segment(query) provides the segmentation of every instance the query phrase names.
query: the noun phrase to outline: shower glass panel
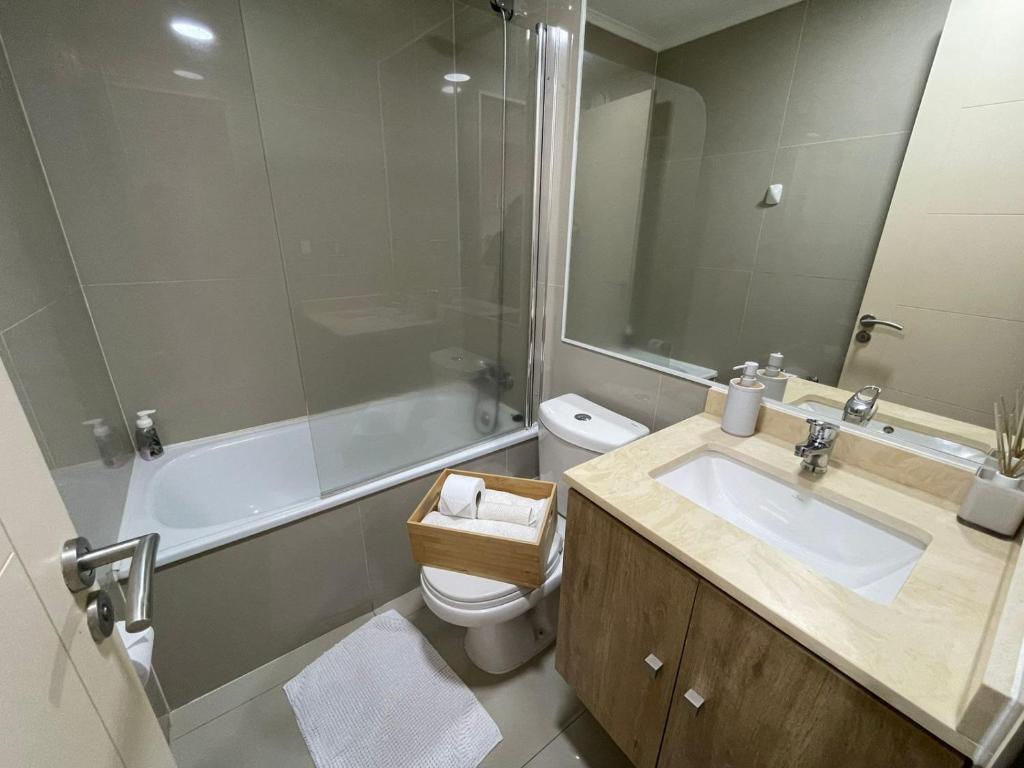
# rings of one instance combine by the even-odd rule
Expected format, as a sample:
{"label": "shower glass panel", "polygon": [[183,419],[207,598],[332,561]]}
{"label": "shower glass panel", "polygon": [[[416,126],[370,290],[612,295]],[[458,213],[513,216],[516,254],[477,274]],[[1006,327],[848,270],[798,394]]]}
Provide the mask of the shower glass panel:
{"label": "shower glass panel", "polygon": [[321,491],[328,493],[521,428],[525,409],[529,271],[530,104],[532,32],[506,21],[485,2],[405,0],[281,3],[274,0],[242,0],[242,9]]}

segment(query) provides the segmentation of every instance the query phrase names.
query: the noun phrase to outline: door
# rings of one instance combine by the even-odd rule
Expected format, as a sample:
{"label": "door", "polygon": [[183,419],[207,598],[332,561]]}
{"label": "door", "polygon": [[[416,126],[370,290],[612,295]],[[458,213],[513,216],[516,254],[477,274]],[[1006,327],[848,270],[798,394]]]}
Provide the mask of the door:
{"label": "door", "polygon": [[[1024,291],[1019,277],[1021,244],[1024,233],[1024,199],[1019,171],[1024,150],[1024,134],[1019,130],[1024,110],[1024,80],[1006,75],[1024,70],[1024,29],[1017,0],[954,0],[938,47],[858,316],[869,314],[904,325],[903,333],[879,327],[868,341],[851,340],[839,386],[850,391],[871,383],[883,387],[885,399],[983,426],[992,426],[992,403],[1008,393],[1021,376],[1020,362],[1024,357]],[[964,375],[948,375],[954,366]]]}
{"label": "door", "polygon": [[657,768],[820,768],[866,768],[888,766],[907,768],[964,768],[964,758],[815,657],[791,639],[706,582],[700,583]]}
{"label": "door", "polygon": [[555,666],[593,715],[637,768],[652,768],[656,763],[697,585],[696,577],[661,551],[575,491],[570,492]]}
{"label": "door", "polygon": [[0,365],[0,522],[0,591],[5,616],[0,622],[0,643],[4,656],[0,668],[0,765],[33,768],[80,765],[92,768],[172,768],[175,764],[148,701],[120,643],[112,637],[96,644],[87,628],[83,593],[72,595],[63,582],[57,558],[63,541],[77,536],[6,372]]}

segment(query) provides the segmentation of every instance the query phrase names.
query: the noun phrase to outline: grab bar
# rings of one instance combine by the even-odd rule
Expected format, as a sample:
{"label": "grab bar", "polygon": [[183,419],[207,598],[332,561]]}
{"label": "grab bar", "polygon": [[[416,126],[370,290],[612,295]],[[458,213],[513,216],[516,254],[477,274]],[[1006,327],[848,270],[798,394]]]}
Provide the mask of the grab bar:
{"label": "grab bar", "polygon": [[125,629],[130,632],[141,632],[150,627],[152,620],[152,584],[156,555],[160,538],[158,533],[150,533],[99,549],[93,550],[87,539],[80,537],[66,541],[61,552],[61,565],[65,582],[69,590],[74,593],[89,588],[95,581],[95,570],[99,567],[131,558],[126,600]]}

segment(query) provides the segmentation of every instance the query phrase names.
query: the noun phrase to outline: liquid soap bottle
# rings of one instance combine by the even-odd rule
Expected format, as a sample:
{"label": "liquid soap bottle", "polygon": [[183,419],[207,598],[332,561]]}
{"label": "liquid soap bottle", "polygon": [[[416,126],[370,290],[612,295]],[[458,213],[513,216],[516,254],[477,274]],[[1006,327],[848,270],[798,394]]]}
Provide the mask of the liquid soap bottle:
{"label": "liquid soap bottle", "polygon": [[137,450],[141,458],[148,461],[157,458],[163,454],[164,449],[153,422],[152,415],[157,411],[150,410],[137,411],[136,430],[135,434]]}
{"label": "liquid soap bottle", "polygon": [[783,354],[779,352],[770,354],[768,363],[764,369],[758,370],[757,379],[765,385],[764,398],[782,401],[789,376],[782,371],[783,359]]}
{"label": "liquid soap bottle", "polygon": [[722,430],[734,436],[747,437],[754,434],[761,403],[766,386],[757,380],[758,370],[758,362],[749,361],[733,369],[743,371],[739,377],[731,379],[721,423]]}

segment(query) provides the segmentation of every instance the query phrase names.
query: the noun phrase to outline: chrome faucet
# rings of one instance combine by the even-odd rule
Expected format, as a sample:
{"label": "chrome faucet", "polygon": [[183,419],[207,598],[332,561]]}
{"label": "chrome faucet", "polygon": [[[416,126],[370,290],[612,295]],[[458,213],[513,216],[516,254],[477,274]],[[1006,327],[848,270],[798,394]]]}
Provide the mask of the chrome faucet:
{"label": "chrome faucet", "polygon": [[801,468],[816,474],[824,474],[827,470],[830,457],[839,433],[839,427],[830,423],[810,418],[806,420],[810,426],[808,438],[804,443],[796,445],[794,451],[795,455],[802,458]]}
{"label": "chrome faucet", "polygon": [[880,388],[874,385],[868,385],[855,392],[846,402],[843,412],[843,421],[854,424],[866,424],[873,418],[877,411],[879,397],[881,392]]}

